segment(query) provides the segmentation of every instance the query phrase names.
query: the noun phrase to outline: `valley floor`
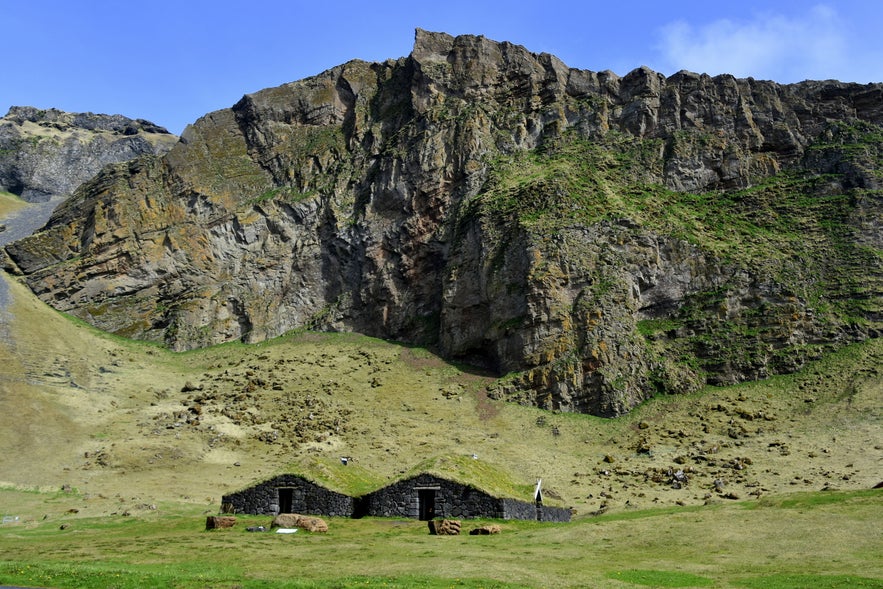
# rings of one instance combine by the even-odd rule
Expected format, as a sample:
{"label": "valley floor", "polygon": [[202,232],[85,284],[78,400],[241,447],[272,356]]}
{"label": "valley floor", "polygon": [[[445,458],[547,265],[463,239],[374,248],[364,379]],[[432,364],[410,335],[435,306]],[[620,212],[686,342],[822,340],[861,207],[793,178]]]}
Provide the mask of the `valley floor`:
{"label": "valley floor", "polygon": [[[86,515],[88,501],[73,494],[0,490],[0,503],[28,516],[17,522],[0,525],[0,583],[62,588],[234,588],[247,589],[343,587],[429,588],[704,587],[754,589],[883,588],[883,540],[879,534],[881,491],[800,493],[755,501],[696,507],[662,508],[578,519],[569,525],[499,520],[500,534],[489,536],[429,536],[425,522],[367,518],[359,520],[328,518],[328,533],[248,533],[245,527],[269,524],[269,517],[239,517],[233,529],[204,531],[205,510],[187,503],[161,503],[148,512],[97,517]],[[464,532],[483,522],[464,522]]]}

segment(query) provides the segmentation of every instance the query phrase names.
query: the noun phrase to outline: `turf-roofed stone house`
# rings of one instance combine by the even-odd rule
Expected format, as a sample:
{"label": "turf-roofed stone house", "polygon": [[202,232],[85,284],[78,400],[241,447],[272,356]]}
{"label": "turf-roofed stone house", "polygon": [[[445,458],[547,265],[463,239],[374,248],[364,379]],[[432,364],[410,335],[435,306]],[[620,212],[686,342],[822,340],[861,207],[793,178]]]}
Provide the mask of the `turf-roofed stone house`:
{"label": "turf-roofed stone house", "polygon": [[296,474],[282,474],[238,492],[226,495],[222,499],[222,510],[233,513],[243,513],[261,515],[275,515],[281,513],[297,513],[344,517],[351,517],[354,513],[354,498],[345,494],[334,491]]}
{"label": "turf-roofed stone house", "polygon": [[416,476],[393,483],[360,499],[360,505],[365,511],[365,515],[384,517],[403,517],[430,520],[436,518],[489,518],[570,522],[571,513],[569,509],[543,505],[539,493],[535,494],[536,501],[530,502],[512,498],[498,497],[471,485],[465,484],[428,473],[422,473]]}
{"label": "turf-roofed stone house", "polygon": [[[282,474],[221,498],[223,510],[229,512],[268,515],[291,513],[344,517],[400,517],[427,520],[438,518],[492,518],[565,522],[570,521],[571,511],[565,508],[544,505],[539,484],[532,492],[528,486],[513,484],[494,467],[470,458],[471,464],[461,457],[438,460],[420,465],[403,478],[369,492],[362,493],[333,490],[301,474]],[[344,473],[353,468],[343,464],[331,467],[324,464],[322,480],[339,482]],[[479,485],[465,481],[506,481],[501,484]],[[531,502],[515,497],[532,497]],[[346,484],[333,485],[343,489]]]}

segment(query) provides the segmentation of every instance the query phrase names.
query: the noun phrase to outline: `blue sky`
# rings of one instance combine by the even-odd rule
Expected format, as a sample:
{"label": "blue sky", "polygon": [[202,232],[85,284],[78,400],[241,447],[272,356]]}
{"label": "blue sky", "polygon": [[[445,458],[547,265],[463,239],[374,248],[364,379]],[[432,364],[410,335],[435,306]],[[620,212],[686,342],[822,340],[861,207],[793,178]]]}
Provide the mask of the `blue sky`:
{"label": "blue sky", "polygon": [[177,133],[204,114],[234,104],[243,94],[307,77],[354,58],[375,61],[406,56],[411,50],[415,28],[459,34],[480,34],[492,39],[520,44],[532,51],[553,53],[573,68],[612,71],[622,75],[643,64],[668,75],[682,69],[713,74],[726,73],[787,83],[810,79],[836,79],[863,83],[883,81],[883,0],[759,1],[575,1],[491,2],[451,0],[433,3],[388,1],[384,2],[245,0],[110,1],[104,0],[0,0],[0,28],[5,51],[0,70],[0,114],[13,105],[115,114],[148,119]]}

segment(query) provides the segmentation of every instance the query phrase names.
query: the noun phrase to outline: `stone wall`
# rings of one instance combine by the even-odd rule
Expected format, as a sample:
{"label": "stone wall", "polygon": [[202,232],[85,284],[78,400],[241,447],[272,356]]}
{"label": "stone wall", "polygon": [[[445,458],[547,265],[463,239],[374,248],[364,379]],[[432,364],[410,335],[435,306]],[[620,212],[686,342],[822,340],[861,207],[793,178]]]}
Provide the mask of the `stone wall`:
{"label": "stone wall", "polygon": [[546,522],[558,522],[562,523],[566,522],[570,522],[572,514],[570,509],[566,508],[543,506],[538,509],[538,520]]}
{"label": "stone wall", "polygon": [[501,504],[503,505],[504,519],[534,520],[552,522],[569,522],[572,514],[569,508],[551,507],[513,499],[500,499]]}
{"label": "stone wall", "polygon": [[275,515],[280,513],[280,489],[290,489],[290,506],[287,511],[293,513],[313,514],[329,516],[352,517],[354,510],[354,498],[324,488],[296,475],[281,475],[244,490],[224,496],[221,502],[230,506],[235,513],[241,513],[265,515]]}
{"label": "stone wall", "polygon": [[511,499],[501,499],[498,501],[502,504],[503,519],[532,520],[536,520],[538,514],[536,505],[532,502],[528,502]]}
{"label": "stone wall", "polygon": [[[421,475],[395,483],[370,494],[365,499],[366,515],[385,517],[401,517],[431,519],[435,517],[450,518],[474,518],[479,517],[504,518],[502,501],[474,488],[427,474]],[[421,490],[433,495],[434,509],[431,514],[421,514],[420,503]]]}

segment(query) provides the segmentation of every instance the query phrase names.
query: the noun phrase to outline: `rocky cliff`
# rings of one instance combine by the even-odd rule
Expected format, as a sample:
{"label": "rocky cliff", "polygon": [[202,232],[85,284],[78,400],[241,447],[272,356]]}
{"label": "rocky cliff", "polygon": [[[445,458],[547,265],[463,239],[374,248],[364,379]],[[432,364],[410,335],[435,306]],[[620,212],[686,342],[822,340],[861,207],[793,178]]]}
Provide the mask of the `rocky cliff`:
{"label": "rocky cliff", "polygon": [[621,414],[652,394],[692,391],[705,382],[728,383],[792,370],[829,347],[881,335],[883,86],[811,81],[795,85],[680,72],[668,78],[642,67],[625,76],[572,69],[553,56],[474,36],[455,37],[418,30],[412,55],[382,63],[350,62],[308,79],[248,95],[230,109],[210,113],[189,127],[170,153],[116,166],[80,188],[38,234],[7,247],[9,268],[20,273],[42,300],[109,331],[185,349],[237,339],[257,342],[295,328],[354,330],[379,337],[431,345],[447,358],[467,361],[504,374],[490,394],[542,407],[612,416]]}
{"label": "rocky cliff", "polygon": [[105,165],[131,159],[146,154],[166,153],[178,139],[165,129],[143,120],[133,120],[120,115],[109,115],[86,113],[69,113],[53,109],[41,110],[31,107],[12,107],[4,118],[0,118],[0,190],[15,194],[28,201],[43,201],[55,196],[69,195],[82,183],[96,175]]}

